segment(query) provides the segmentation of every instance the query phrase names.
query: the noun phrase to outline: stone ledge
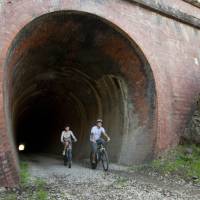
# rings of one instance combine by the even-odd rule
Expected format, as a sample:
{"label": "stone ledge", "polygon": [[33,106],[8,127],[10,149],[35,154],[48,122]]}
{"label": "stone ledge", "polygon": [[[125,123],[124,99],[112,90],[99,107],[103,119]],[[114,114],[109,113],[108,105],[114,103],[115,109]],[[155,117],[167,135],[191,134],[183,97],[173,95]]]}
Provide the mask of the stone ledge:
{"label": "stone ledge", "polygon": [[190,15],[186,13],[171,7],[154,1],[142,0],[124,0],[128,2],[134,3],[142,7],[150,10],[154,12],[158,13],[167,17],[183,23],[196,28],[199,29],[200,29],[200,19],[194,16]]}
{"label": "stone ledge", "polygon": [[182,0],[193,5],[199,8],[200,8],[200,0]]}

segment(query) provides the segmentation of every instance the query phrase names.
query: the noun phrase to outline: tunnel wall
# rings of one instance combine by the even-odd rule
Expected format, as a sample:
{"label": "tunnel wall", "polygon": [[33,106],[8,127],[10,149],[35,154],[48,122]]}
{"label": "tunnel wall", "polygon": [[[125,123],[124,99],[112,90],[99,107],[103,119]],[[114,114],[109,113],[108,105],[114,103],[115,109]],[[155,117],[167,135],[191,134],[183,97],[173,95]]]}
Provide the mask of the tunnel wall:
{"label": "tunnel wall", "polygon": [[[200,31],[196,28],[179,22],[164,16],[160,13],[154,13],[146,8],[138,6],[130,1],[90,1],[92,0],[80,1],[76,0],[70,1],[52,1],[54,0],[45,1],[22,0],[14,1],[10,0],[1,2],[0,12],[1,18],[0,24],[1,28],[0,33],[0,45],[1,52],[0,56],[1,74],[1,83],[3,82],[4,74],[3,67],[9,47],[15,36],[24,26],[37,17],[43,14],[59,10],[76,10],[93,13],[110,21],[119,27],[136,42],[146,57],[151,67],[155,79],[157,99],[156,102],[157,107],[156,114],[154,121],[154,131],[156,135],[155,153],[157,154],[177,144],[180,136],[190,116],[193,106],[195,98],[199,91],[200,83],[200,51]],[[9,117],[5,106],[6,102],[6,98],[1,91],[1,103],[0,134],[1,138],[0,142],[0,181],[1,185],[15,185],[18,181],[17,170],[16,153],[13,149],[13,145],[11,141],[10,127],[7,127]],[[175,7],[180,10],[194,15],[198,18],[198,8],[189,5],[182,1],[176,0],[176,4],[172,0],[169,6]],[[5,104],[2,103],[4,98]]]}
{"label": "tunnel wall", "polygon": [[[112,141],[109,146],[110,160],[126,164],[142,162],[152,158],[155,140],[155,134],[152,132],[155,113],[155,85],[151,69],[147,61],[134,42],[129,40],[126,35],[122,34],[116,26],[94,15],[88,13],[71,11],[61,11],[43,15],[34,20],[21,30],[13,42],[9,50],[6,63],[7,78],[5,83],[8,87],[9,111],[13,129],[13,134],[17,140],[26,140],[28,150],[39,149],[51,152],[45,148],[44,142],[48,146],[52,146],[51,153],[57,153],[61,151],[57,147],[61,147],[59,139],[60,127],[63,127],[65,122],[72,123],[72,129],[77,135],[79,143],[75,145],[75,155],[80,158],[88,157],[89,152],[84,149],[89,149],[88,134],[97,117],[103,118],[104,124],[108,133],[111,137]],[[49,137],[54,137],[53,143],[45,142],[46,132]],[[79,107],[74,105],[81,104],[81,111]],[[84,146],[80,152],[79,146]],[[69,94],[73,93],[73,99]],[[70,106],[65,106],[70,102]],[[70,120],[71,116],[75,120]],[[55,127],[50,127],[53,123]]]}

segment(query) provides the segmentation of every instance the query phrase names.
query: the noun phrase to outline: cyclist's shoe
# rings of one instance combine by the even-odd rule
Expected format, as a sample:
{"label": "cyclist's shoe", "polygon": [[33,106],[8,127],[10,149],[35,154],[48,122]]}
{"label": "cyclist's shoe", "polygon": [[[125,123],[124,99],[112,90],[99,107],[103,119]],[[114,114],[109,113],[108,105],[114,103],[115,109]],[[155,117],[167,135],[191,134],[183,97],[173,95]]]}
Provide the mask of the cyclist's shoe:
{"label": "cyclist's shoe", "polygon": [[65,156],[65,150],[63,150],[62,155]]}

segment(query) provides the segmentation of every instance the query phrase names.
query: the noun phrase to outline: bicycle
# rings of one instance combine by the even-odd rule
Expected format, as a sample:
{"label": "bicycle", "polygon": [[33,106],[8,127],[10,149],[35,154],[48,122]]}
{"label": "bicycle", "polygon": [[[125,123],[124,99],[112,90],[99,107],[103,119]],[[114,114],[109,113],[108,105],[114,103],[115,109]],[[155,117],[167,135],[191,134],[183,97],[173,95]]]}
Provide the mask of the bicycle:
{"label": "bicycle", "polygon": [[69,143],[65,151],[65,155],[63,157],[64,161],[64,165],[67,166],[68,163],[68,168],[71,168],[72,162],[72,149],[71,145],[73,144]]}
{"label": "bicycle", "polygon": [[105,147],[102,143],[98,144],[97,145],[97,151],[95,155],[95,163],[92,162],[92,153],[91,151],[90,158],[91,168],[94,169],[96,169],[99,162],[101,161],[104,171],[108,171],[109,167],[109,161],[107,151]]}

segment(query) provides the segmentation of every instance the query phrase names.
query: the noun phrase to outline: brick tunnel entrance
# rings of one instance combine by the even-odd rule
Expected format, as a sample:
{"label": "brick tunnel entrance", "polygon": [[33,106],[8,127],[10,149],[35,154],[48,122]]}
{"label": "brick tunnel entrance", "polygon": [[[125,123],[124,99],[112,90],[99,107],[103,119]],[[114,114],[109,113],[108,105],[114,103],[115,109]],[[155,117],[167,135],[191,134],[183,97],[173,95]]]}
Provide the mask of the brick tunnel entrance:
{"label": "brick tunnel entrance", "polygon": [[155,116],[155,88],[153,76],[149,65],[138,46],[121,30],[109,22],[97,16],[87,13],[71,11],[61,11],[47,14],[37,18],[24,27],[18,34],[12,43],[7,57],[5,71],[5,91],[7,123],[15,141],[16,146],[21,143],[26,143],[26,152],[33,153],[43,152],[55,154],[61,154],[60,134],[65,125],[69,124],[80,142],[74,145],[74,155],[78,160],[89,156],[89,132],[96,119],[100,117],[104,119],[104,126],[113,141],[109,145],[109,154],[112,161],[127,164],[142,162],[152,158],[154,152],[155,132],[154,128]]}

